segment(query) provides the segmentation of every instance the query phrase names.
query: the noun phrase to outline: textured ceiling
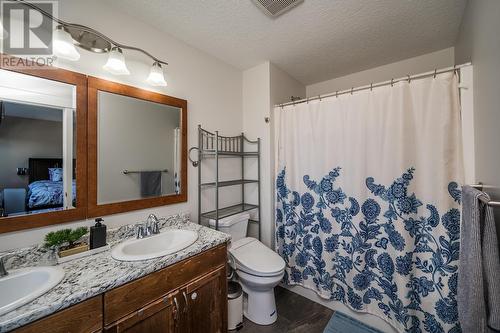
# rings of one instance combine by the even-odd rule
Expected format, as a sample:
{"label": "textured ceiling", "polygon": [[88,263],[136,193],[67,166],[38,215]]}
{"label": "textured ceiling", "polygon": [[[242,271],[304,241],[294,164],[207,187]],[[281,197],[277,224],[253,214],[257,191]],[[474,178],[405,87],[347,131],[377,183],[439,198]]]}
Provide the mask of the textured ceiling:
{"label": "textured ceiling", "polygon": [[304,84],[310,84],[452,46],[457,36],[466,0],[307,0],[289,12],[275,19],[268,18],[249,0],[105,0],[111,5],[142,21],[152,25],[159,29],[240,69],[248,69],[264,61],[269,60]]}

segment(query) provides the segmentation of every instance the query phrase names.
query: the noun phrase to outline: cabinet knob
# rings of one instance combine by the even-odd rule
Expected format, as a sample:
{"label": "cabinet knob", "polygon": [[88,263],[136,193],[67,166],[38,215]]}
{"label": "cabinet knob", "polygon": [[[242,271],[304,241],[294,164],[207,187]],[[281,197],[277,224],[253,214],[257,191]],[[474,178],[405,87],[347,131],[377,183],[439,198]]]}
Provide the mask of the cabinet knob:
{"label": "cabinet knob", "polygon": [[196,300],[197,296],[197,294],[198,293],[194,292],[191,294],[191,298],[192,300]]}

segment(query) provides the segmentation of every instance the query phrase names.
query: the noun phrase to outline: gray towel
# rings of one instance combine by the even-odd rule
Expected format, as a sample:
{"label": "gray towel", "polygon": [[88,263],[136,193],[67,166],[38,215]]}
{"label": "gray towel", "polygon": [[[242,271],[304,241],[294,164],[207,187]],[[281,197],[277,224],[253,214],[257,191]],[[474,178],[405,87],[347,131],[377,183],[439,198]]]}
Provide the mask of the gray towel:
{"label": "gray towel", "polygon": [[149,171],[145,172],[141,172],[140,175],[141,197],[161,196],[161,184],[162,178],[161,180],[162,175],[161,171]]}
{"label": "gray towel", "polygon": [[462,191],[462,217],[460,255],[458,282],[458,307],[459,319],[463,333],[475,333],[494,332],[493,330],[500,330],[500,262],[498,250],[498,243],[494,218],[492,209],[479,200],[480,196],[486,194],[468,186],[463,186]]}

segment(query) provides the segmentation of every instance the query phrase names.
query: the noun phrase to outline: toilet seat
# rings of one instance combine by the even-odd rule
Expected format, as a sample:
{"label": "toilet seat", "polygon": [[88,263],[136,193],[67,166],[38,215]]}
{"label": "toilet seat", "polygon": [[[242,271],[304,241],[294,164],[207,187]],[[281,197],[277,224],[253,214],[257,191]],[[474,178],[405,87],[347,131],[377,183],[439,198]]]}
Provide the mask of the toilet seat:
{"label": "toilet seat", "polygon": [[285,268],[285,262],[279,255],[254,238],[250,237],[246,237],[232,243],[229,249],[229,252],[235,260],[236,268],[244,272],[252,275],[265,277],[268,276],[274,276],[282,274]]}

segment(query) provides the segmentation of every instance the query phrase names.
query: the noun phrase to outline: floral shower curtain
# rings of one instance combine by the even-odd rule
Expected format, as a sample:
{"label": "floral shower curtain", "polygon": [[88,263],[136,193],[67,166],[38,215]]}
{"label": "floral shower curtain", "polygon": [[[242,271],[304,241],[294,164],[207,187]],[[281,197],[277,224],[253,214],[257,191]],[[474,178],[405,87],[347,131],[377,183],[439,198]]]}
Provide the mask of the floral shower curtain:
{"label": "floral shower curtain", "polygon": [[275,109],[276,181],[276,250],[286,261],[285,284],[297,284],[316,291],[323,298],[344,303],[354,310],[377,315],[402,332],[460,332],[456,304],[460,217],[460,187],[463,177],[458,79],[453,73],[378,88]]}

